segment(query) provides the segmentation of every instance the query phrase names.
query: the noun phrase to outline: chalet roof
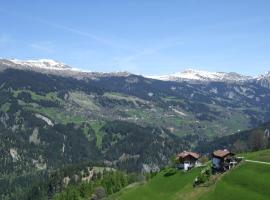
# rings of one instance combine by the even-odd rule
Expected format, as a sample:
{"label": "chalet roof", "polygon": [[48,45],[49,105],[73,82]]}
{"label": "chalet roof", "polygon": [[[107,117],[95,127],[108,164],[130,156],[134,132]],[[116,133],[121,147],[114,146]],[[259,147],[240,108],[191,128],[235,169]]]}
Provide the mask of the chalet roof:
{"label": "chalet roof", "polygon": [[191,156],[197,159],[200,157],[199,154],[198,154],[194,152],[184,151],[180,153],[176,156],[179,158],[184,158],[188,156]]}
{"label": "chalet roof", "polygon": [[223,150],[217,150],[213,152],[213,156],[220,157],[222,158],[227,156],[228,155],[235,155],[226,149]]}

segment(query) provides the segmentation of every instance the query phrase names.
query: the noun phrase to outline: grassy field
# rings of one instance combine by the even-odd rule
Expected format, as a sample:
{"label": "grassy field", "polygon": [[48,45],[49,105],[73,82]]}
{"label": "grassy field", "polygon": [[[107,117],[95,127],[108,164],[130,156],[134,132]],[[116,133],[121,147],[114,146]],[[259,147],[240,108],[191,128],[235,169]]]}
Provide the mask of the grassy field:
{"label": "grassy field", "polygon": [[202,196],[199,200],[238,200],[242,199],[249,200],[270,200],[270,192],[269,188],[270,182],[270,167],[269,165],[249,163],[245,163],[243,164],[226,175],[217,183],[214,190]]}
{"label": "grassy field", "polygon": [[95,133],[97,141],[96,144],[98,148],[101,148],[102,141],[103,135],[102,131],[100,129],[103,127],[104,123],[105,122],[99,121],[94,121],[96,122],[91,122],[91,126]]}
{"label": "grassy field", "polygon": [[140,185],[136,185],[125,189],[111,197],[110,200],[162,200],[166,200],[177,199],[177,198],[183,189],[184,191],[187,186],[193,187],[190,185],[198,174],[199,170],[196,169],[189,172],[183,172],[179,171],[178,170],[176,174],[170,176],[166,176],[166,170],[161,172],[147,183],[147,184]]}
{"label": "grassy field", "polygon": [[254,152],[243,154],[241,155],[245,157],[245,159],[255,160],[259,161],[270,162],[270,149],[267,149],[265,150]]}
{"label": "grassy field", "polygon": [[[270,192],[269,188],[270,184],[270,165],[253,163],[249,163],[244,161],[234,169],[222,175],[219,175],[216,183],[208,187],[199,187],[193,188],[192,184],[195,178],[199,173],[200,169],[195,169],[187,173],[179,171],[175,174],[171,176],[164,176],[166,171],[161,172],[147,183],[143,184],[136,184],[125,189],[109,198],[111,200],[176,200],[180,200],[184,199],[189,200],[263,200],[270,200]],[[270,149],[261,151],[244,154],[245,158],[260,161],[270,161]]]}

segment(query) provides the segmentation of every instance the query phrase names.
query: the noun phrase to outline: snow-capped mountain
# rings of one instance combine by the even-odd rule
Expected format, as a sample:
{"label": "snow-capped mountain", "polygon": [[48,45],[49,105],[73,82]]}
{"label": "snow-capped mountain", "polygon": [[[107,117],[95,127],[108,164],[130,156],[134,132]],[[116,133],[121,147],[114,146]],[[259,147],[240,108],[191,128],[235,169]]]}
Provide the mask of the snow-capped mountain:
{"label": "snow-capped mountain", "polygon": [[[122,76],[126,77],[132,74],[125,72],[114,72],[110,73],[96,72],[87,71],[72,67],[66,64],[52,60],[48,59],[29,60],[7,59],[0,59],[0,71],[9,68],[13,68],[23,70],[29,70],[38,72],[42,73],[73,77],[78,79],[85,78],[98,79],[99,77],[112,76]],[[259,84],[264,87],[270,88],[270,71],[266,74],[255,77],[247,76],[243,75],[233,72],[212,72],[200,70],[192,69],[188,69],[183,71],[168,75],[154,76],[144,76],[148,78],[165,81],[173,81],[180,82],[184,81],[192,83],[200,83],[217,82],[240,83],[251,82],[255,82]]]}
{"label": "snow-capped mountain", "polygon": [[266,73],[257,77],[256,80],[256,82],[260,84],[261,86],[265,87],[270,88],[270,71]]}
{"label": "snow-capped mountain", "polygon": [[96,72],[92,72],[88,70],[83,70],[76,68],[75,68],[64,63],[49,59],[26,60],[11,59],[0,59],[0,71],[8,68],[33,71],[41,73],[57,75],[62,76],[67,76],[79,79],[85,78],[96,79],[99,77],[112,76],[129,76],[130,74],[131,73],[125,72],[114,72],[110,73]]}
{"label": "snow-capped mountain", "polygon": [[48,59],[27,60],[9,59],[0,59],[0,71],[3,70],[11,68],[11,69],[15,69],[33,71],[40,73],[57,75],[58,76],[64,76],[73,77],[77,79],[87,78],[86,77],[90,78],[93,76],[91,72],[90,71],[86,71],[75,68],[61,62],[58,62],[54,60]]}
{"label": "snow-capped mountain", "polygon": [[14,65],[25,67],[36,68],[41,68],[49,70],[73,70],[73,68],[63,63],[59,62],[49,59],[28,60],[9,59],[1,59],[0,62],[3,64],[15,66]]}
{"label": "snow-capped mountain", "polygon": [[189,69],[182,72],[175,73],[170,75],[156,76],[148,76],[148,78],[156,79],[166,81],[195,81],[200,82],[204,81],[227,82],[242,82],[247,81],[252,79],[252,77],[239,74],[232,72],[227,73],[225,72],[210,72],[201,70]]}

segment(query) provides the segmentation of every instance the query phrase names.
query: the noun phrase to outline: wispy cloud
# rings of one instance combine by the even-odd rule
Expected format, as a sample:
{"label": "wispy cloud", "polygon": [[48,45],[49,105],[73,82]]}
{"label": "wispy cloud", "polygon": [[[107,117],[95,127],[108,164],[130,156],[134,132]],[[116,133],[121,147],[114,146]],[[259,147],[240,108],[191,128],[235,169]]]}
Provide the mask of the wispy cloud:
{"label": "wispy cloud", "polygon": [[61,30],[69,32],[80,36],[88,38],[102,44],[114,47],[124,48],[118,44],[114,42],[113,41],[113,40],[99,36],[96,35],[91,33],[79,30],[80,29],[73,28],[63,25],[55,23],[45,20],[37,18],[31,18],[34,20],[43,24],[45,24],[51,27]]}
{"label": "wispy cloud", "polygon": [[[166,56],[160,53],[166,49],[180,45],[183,43],[183,38],[177,36],[177,37],[158,38],[149,40],[147,42],[139,41],[126,40],[117,38],[113,38],[104,37],[85,31],[79,29],[54,22],[39,18],[21,14],[16,13],[11,11],[7,11],[0,8],[0,12],[30,21],[44,25],[48,27],[62,31],[66,33],[71,33],[76,35],[96,42],[102,45],[110,47],[114,50],[118,50],[118,53],[112,53],[115,55],[108,55],[105,59],[103,55],[102,58],[98,59],[101,55],[97,56],[83,49],[83,55],[78,56],[81,60],[86,60],[90,59],[92,63],[96,66],[100,66],[105,69],[106,68],[114,67],[121,70],[127,70],[133,72],[138,72],[143,67],[139,65],[144,61],[148,61],[150,57],[157,56],[160,60],[162,56]],[[49,42],[36,42],[28,45],[35,49],[47,53],[54,53],[54,45]],[[152,60],[153,64],[158,61]]]}
{"label": "wispy cloud", "polygon": [[167,37],[169,38],[164,38],[157,41],[155,43],[159,45],[154,45],[150,47],[148,47],[141,49],[138,50],[133,53],[123,57],[119,57],[114,59],[116,64],[122,67],[122,66],[126,68],[126,67],[130,66],[131,69],[137,69],[136,66],[136,62],[146,56],[149,56],[157,54],[160,56],[160,52],[166,49],[184,44],[181,37]]}
{"label": "wispy cloud", "polygon": [[[0,8],[0,12],[20,18],[22,18],[32,22],[41,23],[39,24],[45,25],[52,28],[70,33],[95,41],[100,44],[108,46],[114,49],[119,50],[119,55],[111,59],[111,66],[117,66],[121,68],[135,70],[138,62],[144,57],[152,55],[157,54],[164,49],[179,45],[181,42],[179,37],[173,37],[157,39],[153,40],[147,45],[142,42],[138,42],[116,38],[113,39],[94,34],[89,32],[80,30],[76,28],[57,23],[43,19],[26,15],[16,13],[9,10],[4,10]],[[44,52],[51,53],[54,49],[52,44],[44,42],[37,42],[30,45],[31,47]],[[138,46],[143,46],[139,49]]]}
{"label": "wispy cloud", "polygon": [[0,12],[20,18],[22,18],[30,21],[35,22],[60,30],[78,35],[92,40],[104,45],[110,46],[115,48],[124,49],[130,49],[124,45],[121,45],[121,43],[112,39],[106,38],[95,34],[72,27],[67,26],[62,24],[60,24],[43,19],[37,17],[27,16],[29,15],[24,15],[5,10],[0,8]]}
{"label": "wispy cloud", "polygon": [[40,42],[36,42],[29,45],[32,48],[39,51],[46,53],[53,53],[55,52],[55,48],[53,42],[49,41],[42,41]]}

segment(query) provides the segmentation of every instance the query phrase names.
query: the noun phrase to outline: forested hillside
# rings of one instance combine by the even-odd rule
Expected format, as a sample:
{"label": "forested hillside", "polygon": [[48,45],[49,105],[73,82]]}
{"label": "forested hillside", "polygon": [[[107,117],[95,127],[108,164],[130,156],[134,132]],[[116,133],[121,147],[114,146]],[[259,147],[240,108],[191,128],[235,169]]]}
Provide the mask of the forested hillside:
{"label": "forested hillside", "polygon": [[[146,172],[158,170],[167,164],[174,154],[185,149],[192,149],[197,148],[206,152],[212,149],[204,149],[204,144],[222,136],[231,134],[254,126],[269,119],[270,94],[269,89],[253,82],[241,83],[211,82],[206,84],[198,83],[162,81],[150,79],[140,76],[124,73],[107,74],[93,73],[77,76],[38,72],[27,69],[15,69],[11,67],[1,66],[0,79],[0,142],[1,146],[0,165],[1,185],[10,185],[3,188],[3,194],[23,194],[23,191],[31,190],[36,183],[41,180],[50,180],[50,174],[56,170],[71,165],[90,162],[92,166],[98,165],[110,167],[131,172]],[[5,196],[8,200],[10,195]]]}
{"label": "forested hillside", "polygon": [[214,151],[216,149],[226,149],[226,148],[230,149],[235,152],[240,152],[255,151],[269,147],[270,147],[270,122],[267,122],[255,128],[244,131],[238,132],[234,134],[227,136],[216,138],[208,142],[200,142],[197,147],[196,149],[200,152],[206,153]]}

